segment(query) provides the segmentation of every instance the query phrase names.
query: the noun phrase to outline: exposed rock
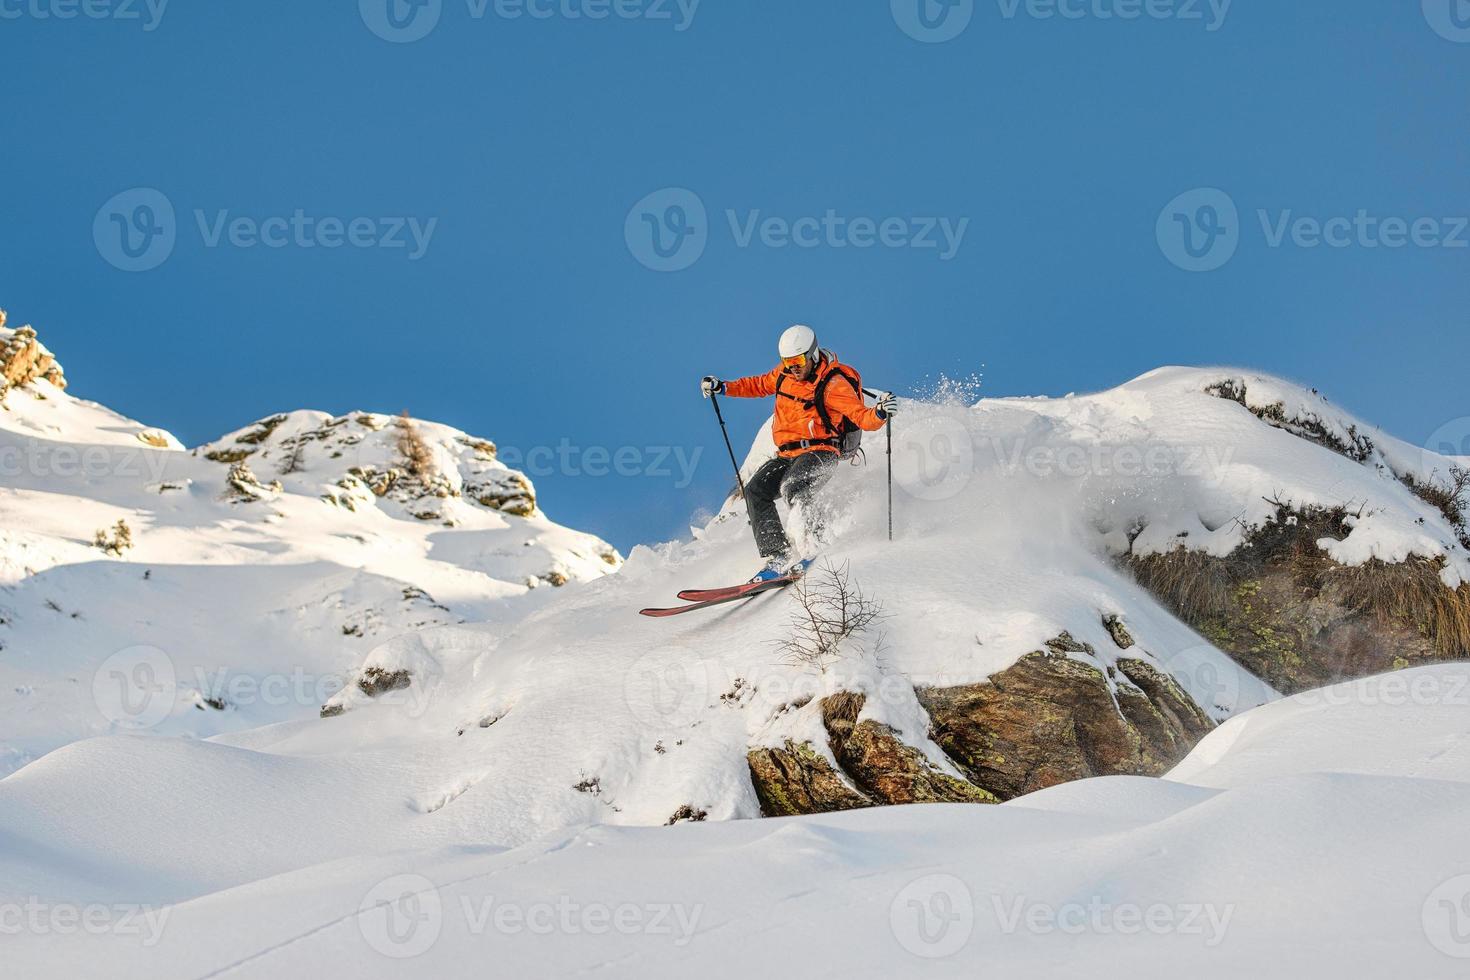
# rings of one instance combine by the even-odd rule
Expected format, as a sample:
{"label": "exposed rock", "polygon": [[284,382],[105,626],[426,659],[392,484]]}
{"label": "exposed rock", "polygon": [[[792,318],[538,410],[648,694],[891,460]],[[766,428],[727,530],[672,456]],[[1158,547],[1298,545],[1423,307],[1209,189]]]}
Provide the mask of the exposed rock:
{"label": "exposed rock", "polygon": [[862,694],[843,693],[825,698],[821,706],[832,749],[847,775],[871,798],[886,804],[941,802],[995,803],[1000,801],[985,790],[945,773],[932,764],[918,749],[903,742],[899,733],[890,727],[870,719],[857,721],[866,700]]}
{"label": "exposed rock", "polygon": [[762,815],[783,816],[835,811],[871,806],[873,802],[848,785],[810,743],[794,743],[788,739],[783,748],[751,749],[747,755],[752,781],[761,805]]}
{"label": "exposed rock", "polygon": [[6,314],[0,309],[0,338],[4,343],[0,350],[0,400],[10,388],[27,386],[38,380],[45,380],[58,389],[66,389],[66,382],[62,369],[48,349],[40,343],[33,327],[26,325],[11,331],[5,328]]}
{"label": "exposed rock", "polygon": [[243,502],[255,501],[280,493],[283,488],[279,481],[273,481],[269,484],[263,484],[255,475],[244,461],[233,464],[226,478],[226,498]]}
{"label": "exposed rock", "polygon": [[683,822],[704,822],[708,817],[708,812],[703,809],[698,809],[690,805],[686,804],[677,809],[665,825],[670,826]]}
{"label": "exposed rock", "polygon": [[408,688],[411,684],[411,673],[406,670],[387,671],[382,668],[374,666],[366,669],[358,680],[357,686],[366,696],[375,698],[387,693]]}
{"label": "exposed rock", "polygon": [[1115,614],[1109,614],[1104,617],[1103,624],[1119,649],[1126,650],[1131,649],[1135,644],[1135,640],[1119,616]]}
{"label": "exposed rock", "polygon": [[[1116,681],[1117,701],[1102,668],[1091,660],[1050,650],[1033,652],[981,684],[949,688],[925,688],[916,692],[934,723],[933,738],[976,785],[1005,800],[1066,781],[1098,775],[1123,774],[1159,775],[1177,762],[1212,725],[1201,709],[1164,675],[1141,661],[1119,662],[1125,677]],[[1148,683],[1141,687],[1134,674]]]}
{"label": "exposed rock", "polygon": [[1291,510],[1283,506],[1269,523],[1253,531],[1245,544],[1225,559],[1182,549],[1165,555],[1131,556],[1127,563],[1141,583],[1187,623],[1253,673],[1286,694],[1434,660],[1470,657],[1470,585],[1451,591],[1440,578],[1441,563],[1417,558],[1391,565],[1376,561],[1352,568],[1333,561],[1316,544],[1323,538],[1343,539],[1351,529],[1342,509]]}

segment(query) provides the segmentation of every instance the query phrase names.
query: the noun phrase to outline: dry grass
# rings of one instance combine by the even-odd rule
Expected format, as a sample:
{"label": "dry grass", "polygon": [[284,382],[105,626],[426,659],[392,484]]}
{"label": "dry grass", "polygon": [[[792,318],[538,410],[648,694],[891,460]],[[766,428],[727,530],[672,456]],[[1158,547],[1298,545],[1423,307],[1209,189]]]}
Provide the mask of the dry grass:
{"label": "dry grass", "polygon": [[1444,565],[1442,560],[1412,559],[1404,563],[1390,564],[1374,561],[1355,567],[1335,566],[1326,574],[1327,584],[1339,591],[1348,606],[1366,612],[1385,624],[1406,621],[1413,623],[1422,634],[1432,639],[1439,652],[1448,657],[1462,658],[1470,655],[1470,585],[1462,584],[1458,589],[1450,590],[1439,576]]}
{"label": "dry grass", "polygon": [[1274,518],[1251,532],[1245,544],[1225,559],[1181,548],[1170,553],[1132,557],[1128,562],[1138,582],[1195,627],[1236,613],[1236,592],[1242,584],[1273,572],[1286,571],[1304,601],[1323,595],[1347,608],[1373,616],[1382,624],[1408,623],[1432,642],[1442,655],[1452,658],[1470,657],[1470,583],[1451,590],[1440,577],[1445,561],[1416,558],[1393,565],[1375,560],[1355,568],[1338,564],[1316,546],[1320,538],[1344,538],[1350,530],[1345,508],[1309,508],[1297,511],[1279,503]]}

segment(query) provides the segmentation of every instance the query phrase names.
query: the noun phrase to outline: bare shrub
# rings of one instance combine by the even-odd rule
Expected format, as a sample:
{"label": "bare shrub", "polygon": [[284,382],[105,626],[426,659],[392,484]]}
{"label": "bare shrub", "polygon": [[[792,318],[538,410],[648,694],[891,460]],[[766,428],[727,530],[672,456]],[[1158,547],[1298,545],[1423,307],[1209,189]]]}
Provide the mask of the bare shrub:
{"label": "bare shrub", "polygon": [[406,409],[397,419],[398,433],[396,447],[399,454],[403,459],[405,467],[413,476],[422,480],[434,475],[434,461],[432,451],[425,441]]}
{"label": "bare shrub", "polygon": [[839,657],[842,644],[869,631],[884,616],[881,603],[866,596],[852,580],[848,565],[835,566],[828,562],[806,575],[792,587],[791,594],[794,606],[790,619],[791,633],[777,644],[789,665],[812,667],[823,672]]}

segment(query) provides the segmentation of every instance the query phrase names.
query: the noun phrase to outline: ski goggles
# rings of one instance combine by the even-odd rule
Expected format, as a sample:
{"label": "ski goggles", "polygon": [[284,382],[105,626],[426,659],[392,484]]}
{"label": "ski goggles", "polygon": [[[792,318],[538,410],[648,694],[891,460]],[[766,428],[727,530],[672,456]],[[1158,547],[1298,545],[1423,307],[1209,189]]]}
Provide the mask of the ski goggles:
{"label": "ski goggles", "polygon": [[807,360],[807,354],[803,353],[789,357],[783,357],[781,362],[784,370],[791,371],[803,367]]}

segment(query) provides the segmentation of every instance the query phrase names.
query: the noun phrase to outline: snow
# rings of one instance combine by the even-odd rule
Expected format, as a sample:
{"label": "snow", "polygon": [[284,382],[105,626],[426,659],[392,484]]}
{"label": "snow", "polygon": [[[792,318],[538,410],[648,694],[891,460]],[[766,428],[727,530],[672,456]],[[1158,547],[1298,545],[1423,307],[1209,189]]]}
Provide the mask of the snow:
{"label": "snow", "polygon": [[[490,459],[462,432],[430,423],[417,423],[456,496],[422,502],[376,496],[348,474],[350,468],[387,470],[395,459],[396,421],[358,412],[337,420],[318,412],[292,412],[264,444],[238,444],[235,433],[192,454],[173,437],[39,382],[10,392],[0,416],[0,643],[0,776],[75,738],[138,727],[115,696],[99,711],[93,683],[127,665],[151,668],[175,679],[166,717],[147,727],[158,734],[210,735],[314,715],[353,674],[374,645],[406,631],[472,620],[504,625],[553,598],[539,577],[557,571],[576,583],[615,571],[617,554],[597,538],[560,527],[538,512],[526,518],[502,513],[465,499],[473,490],[514,492],[518,475]],[[228,465],[204,458],[217,448],[256,451],[247,460],[260,482],[285,484],[255,500],[225,500]],[[92,535],[120,520],[131,527],[134,547],[115,558],[94,547]],[[282,443],[312,431],[294,464]],[[322,499],[355,492],[355,511]],[[141,660],[127,653],[141,644],[155,651]],[[434,520],[415,519],[413,510],[438,512]],[[222,711],[207,706],[205,698],[223,701]]]}
{"label": "snow", "polygon": [[[0,415],[0,446],[43,451],[0,491],[0,776],[0,882],[0,903],[148,905],[169,915],[162,942],[32,928],[13,947],[27,975],[187,976],[397,973],[396,923],[364,897],[418,894],[408,913],[440,907],[438,936],[411,965],[424,974],[710,973],[912,974],[934,950],[913,909],[971,917],[965,944],[928,965],[935,974],[1075,975],[1103,960],[1118,974],[1289,972],[1326,976],[1369,963],[1449,976],[1418,917],[1434,886],[1470,864],[1456,825],[1467,803],[1466,711],[1447,691],[1463,681],[1463,665],[1403,673],[1441,691],[1385,703],[1381,680],[1286,701],[1171,616],[1116,566],[1117,556],[1189,547],[1224,556],[1282,505],[1345,507],[1358,516],[1345,540],[1323,543],[1341,561],[1439,559],[1449,584],[1470,575],[1470,558],[1443,517],[1400,482],[1446,473],[1453,461],[1403,444],[1290,383],[1228,369],[1163,368],[1110,391],[1064,398],[907,401],[894,430],[895,541],[886,540],[884,436],[869,436],[867,464],[842,468],[825,495],[826,542],[798,541],[838,566],[887,611],[881,630],[851,643],[825,673],[784,661],[777,644],[790,633],[791,597],[784,593],[668,621],[635,616],[685,589],[743,582],[757,565],[742,505],[730,502],[687,541],[637,548],[623,564],[592,536],[476,503],[481,496],[513,500],[523,485],[477,439],[422,421],[443,496],[371,488],[394,458],[398,427],[389,417],[290,412],[191,452],[134,422],[39,383]],[[1068,784],[998,807],[924,807],[761,822],[746,766],[748,748],[810,739],[824,751],[818,701],[836,690],[867,693],[864,709],[949,772],[913,688],[979,683],[1064,632],[1092,647],[1101,666],[1140,656],[1170,673],[1221,725],[1169,779],[1114,778]],[[661,908],[664,929],[486,927],[486,902],[540,915],[542,902],[635,917]],[[1373,441],[1360,462],[1253,415],[1276,404],[1300,428]],[[222,499],[230,465],[205,458],[245,446],[256,480],[239,500]],[[124,518],[136,541],[119,559],[94,548],[90,534]],[[1125,919],[1154,908],[1193,927],[1124,935]],[[63,470],[55,450],[101,447],[99,472]],[[1043,928],[1047,916],[1090,915],[1097,903],[1110,929]],[[1137,646],[1120,651],[1103,622],[1121,615]],[[1231,378],[1244,381],[1247,405],[1206,392]],[[408,686],[372,696],[368,675],[409,678]],[[743,469],[752,473],[770,450],[759,435]],[[684,811],[706,815],[700,826],[660,827]]]}
{"label": "snow", "polygon": [[[140,977],[459,976],[677,976],[1097,976],[1461,976],[1469,949],[1456,905],[1469,893],[1470,844],[1461,830],[1470,795],[1470,668],[1459,664],[1427,667],[1314,692],[1245,713],[1208,737],[1168,779],[1109,777],[1067,784],[999,806],[906,806],[815,817],[647,828],[585,826],[552,832],[510,850],[482,844],[474,826],[430,829],[406,809],[386,822],[357,773],[328,764],[158,738],[102,738],[63,750],[0,784],[0,826],[7,828],[0,902],[42,923],[7,939],[7,965],[19,975]],[[92,931],[54,924],[51,914],[65,906],[103,908]],[[232,819],[265,846],[222,846],[217,819],[240,804]],[[100,792],[114,803],[111,820],[86,819]],[[219,794],[243,780],[252,803],[221,802]],[[192,788],[188,794],[159,792],[164,779]]]}

